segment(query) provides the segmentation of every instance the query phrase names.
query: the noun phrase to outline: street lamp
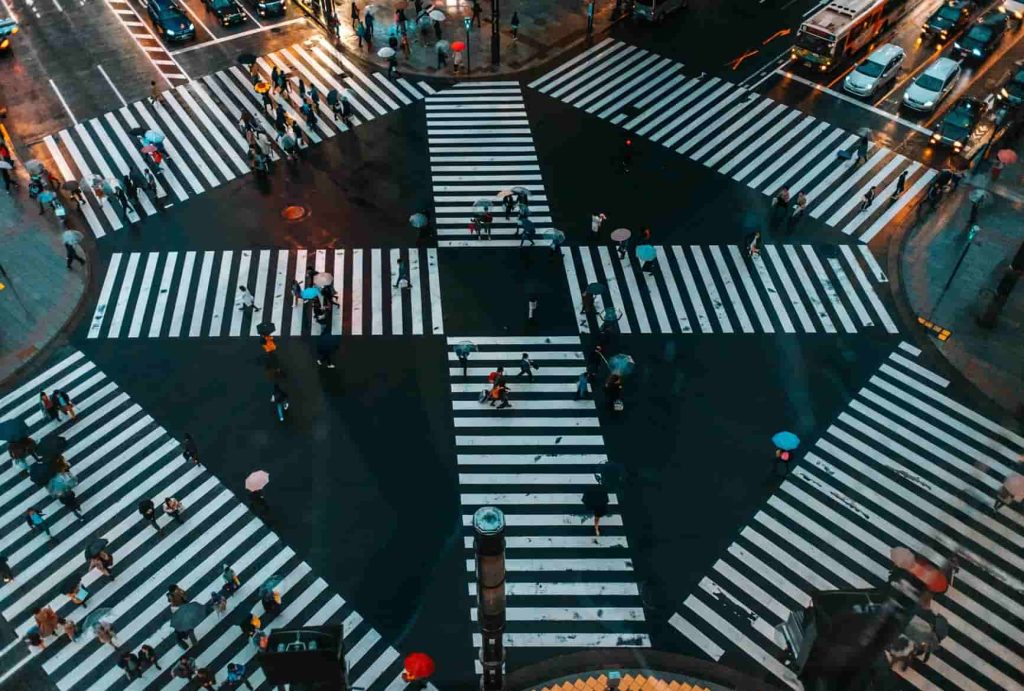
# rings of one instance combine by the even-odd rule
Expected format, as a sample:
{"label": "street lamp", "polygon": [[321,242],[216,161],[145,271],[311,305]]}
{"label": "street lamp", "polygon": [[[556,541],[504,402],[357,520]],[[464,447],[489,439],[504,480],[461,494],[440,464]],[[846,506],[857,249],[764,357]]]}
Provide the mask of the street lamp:
{"label": "street lamp", "polygon": [[501,691],[503,687],[504,646],[503,639],[506,621],[505,564],[505,519],[501,510],[495,507],[482,507],[473,514],[474,543],[477,589],[478,620],[481,632],[480,662],[482,666],[481,691]]}
{"label": "street lamp", "polygon": [[470,43],[470,31],[472,23],[472,17],[464,17],[463,21],[466,35],[466,65],[467,67],[466,72],[467,76],[469,75],[471,70]]}
{"label": "street lamp", "polygon": [[499,0],[491,0],[492,10],[491,54],[491,64],[496,67],[500,64],[500,25]]}

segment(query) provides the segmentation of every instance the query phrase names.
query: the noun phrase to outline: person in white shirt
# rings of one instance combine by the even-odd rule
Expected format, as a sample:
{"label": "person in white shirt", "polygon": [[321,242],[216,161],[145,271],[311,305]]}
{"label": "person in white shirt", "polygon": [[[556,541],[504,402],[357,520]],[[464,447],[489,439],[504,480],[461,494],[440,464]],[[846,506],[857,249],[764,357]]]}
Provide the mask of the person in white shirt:
{"label": "person in white shirt", "polygon": [[235,303],[239,310],[251,309],[258,312],[261,308],[255,305],[254,297],[248,289],[244,286],[239,286],[239,295]]}
{"label": "person in white shirt", "polygon": [[591,225],[591,229],[592,233],[596,235],[600,230],[601,226],[603,222],[606,218],[605,214],[602,213],[592,214]]}

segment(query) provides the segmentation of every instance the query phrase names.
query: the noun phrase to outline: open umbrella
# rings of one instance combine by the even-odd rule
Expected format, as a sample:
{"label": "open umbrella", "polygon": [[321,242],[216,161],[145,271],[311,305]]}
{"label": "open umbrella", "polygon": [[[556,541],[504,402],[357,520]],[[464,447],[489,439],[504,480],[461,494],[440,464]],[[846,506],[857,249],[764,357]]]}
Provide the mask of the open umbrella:
{"label": "open umbrella", "polygon": [[[75,573],[67,577],[62,583],[60,592],[66,594],[75,592],[81,585],[82,574]],[[101,612],[102,610],[96,610]]]}
{"label": "open umbrella", "polygon": [[607,491],[601,486],[591,486],[586,489],[583,494],[582,498],[583,506],[596,516],[602,516],[606,513],[609,502],[609,496]]}
{"label": "open umbrella", "polygon": [[85,549],[84,555],[87,560],[94,557],[106,548],[109,543],[105,538],[96,538],[89,543]]}
{"label": "open umbrella", "polygon": [[450,46],[450,42],[443,39],[436,42],[435,46],[436,46],[435,50],[448,51]]}
{"label": "open umbrella", "polygon": [[421,213],[415,213],[409,217],[409,222],[412,227],[417,229],[422,228],[427,226],[429,222],[425,214]]}
{"label": "open umbrella", "polygon": [[552,229],[546,234],[551,240],[554,245],[559,246],[565,242],[566,237],[564,232],[556,229]]}
{"label": "open umbrella", "polygon": [[384,46],[377,51],[377,55],[382,58],[386,59],[396,56],[396,51],[392,48],[388,46]]}
{"label": "open umbrella", "polygon": [[79,244],[84,236],[80,231],[70,229],[63,232],[61,237],[63,242],[67,244]]}
{"label": "open umbrella", "polygon": [[56,198],[56,193],[50,190],[42,191],[38,196],[38,200],[43,203],[48,203],[52,201]]}
{"label": "open umbrella", "polygon": [[273,334],[276,330],[276,326],[274,323],[265,321],[257,325],[257,333],[261,336],[267,336]]}
{"label": "open umbrella", "polygon": [[339,94],[337,89],[332,89],[328,91],[326,96],[326,100],[329,105],[334,105],[338,102],[339,98]]}
{"label": "open umbrella", "polygon": [[898,546],[891,549],[890,554],[891,559],[894,565],[900,568],[908,570],[914,566],[915,562],[915,555],[911,550],[905,547]]}
{"label": "open umbrella", "polygon": [[170,622],[173,630],[180,632],[190,631],[196,628],[206,617],[206,610],[204,606],[196,602],[188,602],[181,606],[172,614]]}
{"label": "open umbrella", "polygon": [[256,82],[254,86],[255,91],[260,94],[265,94],[270,91],[271,87],[269,83],[265,81],[261,80]]}
{"label": "open umbrella", "polygon": [[29,476],[32,482],[40,486],[46,486],[49,480],[57,473],[50,462],[43,461],[33,463],[29,467]]}
{"label": "open umbrella", "polygon": [[862,127],[857,130],[857,134],[862,137],[870,137],[872,133],[871,129],[866,127]]}
{"label": "open umbrella", "polygon": [[285,134],[280,139],[280,144],[282,148],[287,151],[295,148],[296,144],[295,138],[291,135]]}
{"label": "open umbrella", "polygon": [[604,283],[595,282],[591,283],[587,286],[587,292],[593,295],[605,295],[607,291],[607,287]]}
{"label": "open umbrella", "polygon": [[636,248],[636,253],[637,259],[643,262],[652,261],[656,258],[657,254],[656,249],[650,245],[641,245]]}
{"label": "open umbrella", "polygon": [[0,159],[0,169],[11,170],[14,168],[13,164],[11,161]]}
{"label": "open umbrella", "polygon": [[453,349],[458,356],[467,356],[471,353],[479,351],[477,345],[472,342],[467,340],[468,341],[462,341],[456,344]]}
{"label": "open umbrella", "polygon": [[497,192],[495,196],[498,200],[502,200],[506,197],[515,195],[511,188],[506,188]]}
{"label": "open umbrella", "polygon": [[456,52],[461,52],[466,50],[466,44],[462,41],[456,41],[451,44],[451,49]]}
{"label": "open umbrella", "polygon": [[269,473],[259,469],[248,476],[245,481],[245,488],[250,491],[258,491],[263,489],[269,482]]}
{"label": "open umbrella", "polygon": [[315,287],[308,287],[301,290],[300,297],[303,299],[314,299],[320,297],[320,290]]}
{"label": "open umbrella", "polygon": [[25,169],[32,175],[38,175],[42,173],[44,169],[44,165],[40,161],[36,159],[30,159],[24,163]]}
{"label": "open umbrella", "polygon": [[333,275],[327,272],[322,272],[315,274],[313,282],[315,286],[324,287],[333,283]]}
{"label": "open umbrella", "polygon": [[611,373],[626,376],[634,370],[635,366],[635,362],[632,357],[626,354],[617,354],[608,358],[607,364]]}
{"label": "open umbrella", "polygon": [[425,679],[431,676],[435,670],[435,663],[429,655],[419,652],[412,652],[405,659],[403,665],[407,678],[412,680]]}
{"label": "open umbrella", "polygon": [[251,53],[242,53],[235,59],[241,64],[250,65],[257,62],[257,56]]}
{"label": "open umbrella", "polygon": [[162,132],[155,130],[150,129],[145,132],[143,139],[145,143],[150,143],[155,144],[163,142],[165,140],[165,136]]}
{"label": "open umbrella", "polygon": [[969,200],[974,204],[979,204],[979,205],[988,201],[990,197],[987,191],[982,189],[974,189],[969,196]]}
{"label": "open umbrella", "polygon": [[265,580],[260,586],[258,590],[258,596],[261,598],[269,594],[274,592],[275,589],[282,581],[284,577],[278,574],[274,574]]}
{"label": "open umbrella", "polygon": [[143,137],[147,129],[140,127],[134,127],[128,130],[129,134],[135,137]]}
{"label": "open umbrella", "polygon": [[493,203],[491,199],[479,199],[473,203],[473,210],[485,212],[489,211]]}
{"label": "open umbrella", "polygon": [[28,428],[24,420],[17,418],[11,418],[0,422],[0,436],[4,441],[11,442],[19,441],[28,435]]}
{"label": "open umbrella", "polygon": [[47,490],[50,495],[54,497],[60,496],[72,489],[78,485],[78,478],[68,471],[54,476],[47,485]]}
{"label": "open umbrella", "polygon": [[997,159],[1005,165],[1014,164],[1018,158],[1017,153],[1010,149],[1004,149],[997,152]]}
{"label": "open umbrella", "polygon": [[1015,474],[1008,477],[1004,482],[1004,486],[1005,488],[1015,500],[1020,501],[1024,496],[1024,476],[1017,474]]}
{"label": "open umbrella", "polygon": [[627,240],[631,237],[631,231],[626,228],[618,228],[612,232],[610,236],[613,241],[620,242]]}
{"label": "open umbrella", "polygon": [[141,152],[147,154],[151,154],[156,151],[157,151],[157,147],[152,144],[147,144],[141,148]]}
{"label": "open umbrella", "polygon": [[80,190],[80,183],[76,180],[66,180],[61,184],[62,189],[73,192]]}
{"label": "open umbrella", "polygon": [[792,451],[799,447],[800,443],[798,436],[791,432],[783,431],[775,434],[772,438],[772,442],[775,447],[784,451]]}
{"label": "open umbrella", "polygon": [[67,448],[68,444],[66,438],[58,435],[49,435],[42,440],[38,445],[36,450],[39,455],[45,458],[52,458],[62,453]]}
{"label": "open umbrella", "polygon": [[521,186],[517,186],[512,188],[512,192],[515,194],[520,195],[527,197],[529,196],[530,192],[527,188]]}
{"label": "open umbrella", "polygon": [[437,9],[433,9],[428,13],[429,19],[440,22],[445,21],[446,17],[445,13]]}
{"label": "open umbrella", "polygon": [[[99,608],[91,610],[82,621],[79,628],[84,631],[88,631],[94,629],[106,618],[111,614],[113,608]],[[74,587],[65,590],[65,592],[72,592]],[[75,580],[80,580],[76,575]]]}

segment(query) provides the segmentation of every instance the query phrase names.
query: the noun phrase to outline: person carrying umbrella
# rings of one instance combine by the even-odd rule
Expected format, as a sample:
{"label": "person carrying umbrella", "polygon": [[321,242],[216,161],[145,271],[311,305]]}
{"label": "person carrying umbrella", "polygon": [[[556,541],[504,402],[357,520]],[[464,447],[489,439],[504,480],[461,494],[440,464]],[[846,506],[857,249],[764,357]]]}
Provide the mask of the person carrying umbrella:
{"label": "person carrying umbrella", "polygon": [[95,632],[97,640],[104,644],[108,644],[118,652],[120,649],[116,641],[116,633],[112,625],[108,622],[99,621],[95,626]]}
{"label": "person carrying umbrella", "polygon": [[143,644],[139,649],[137,654],[141,667],[142,674],[152,666],[159,670],[162,670],[156,652],[153,647],[147,644]]}
{"label": "person carrying umbrella", "polygon": [[58,495],[58,501],[72,512],[80,520],[85,520],[81,510],[81,505],[74,491],[69,489]]}
{"label": "person carrying umbrella", "polygon": [[236,573],[228,564],[224,564],[221,576],[224,583],[223,589],[229,594],[235,592],[241,584],[240,580]]}
{"label": "person carrying umbrella", "polygon": [[799,446],[800,442],[799,438],[791,432],[784,431],[776,434],[772,437],[772,442],[775,447],[776,471],[781,464],[784,475],[788,473],[789,465],[792,458],[792,452]]}
{"label": "person carrying umbrella", "polygon": [[43,530],[49,537],[53,538],[49,528],[46,524],[43,512],[31,506],[25,513],[25,520],[30,529],[34,531]]}
{"label": "person carrying umbrella", "polygon": [[125,673],[129,681],[133,681],[141,675],[141,667],[139,659],[137,655],[129,651],[121,654],[117,664]]}
{"label": "person carrying umbrella", "polygon": [[156,519],[155,507],[151,499],[145,498],[138,503],[138,511],[142,518],[151,524],[158,533],[162,536],[163,532]]}
{"label": "person carrying umbrella", "polygon": [[621,398],[623,387],[623,380],[621,375],[613,372],[606,381],[604,388],[606,396],[606,402],[610,410],[617,412],[621,411],[623,406]]}

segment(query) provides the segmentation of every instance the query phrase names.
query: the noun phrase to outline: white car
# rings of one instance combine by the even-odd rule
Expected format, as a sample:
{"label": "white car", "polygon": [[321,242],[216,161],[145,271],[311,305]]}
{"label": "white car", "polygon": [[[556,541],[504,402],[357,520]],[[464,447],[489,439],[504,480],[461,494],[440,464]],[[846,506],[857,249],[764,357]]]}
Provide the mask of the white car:
{"label": "white car", "polygon": [[891,44],[884,44],[872,52],[848,74],[843,83],[844,90],[858,96],[870,96],[882,85],[888,83],[897,76],[905,58],[905,52],[901,47]]}
{"label": "white car", "polygon": [[903,104],[910,109],[925,112],[931,112],[943,98],[949,94],[961,74],[961,64],[955,60],[945,57],[941,57],[934,62],[912,82],[903,94]]}
{"label": "white car", "polygon": [[1004,0],[1003,4],[999,8],[1000,10],[1018,21],[1024,21],[1024,1],[1018,0]]}

